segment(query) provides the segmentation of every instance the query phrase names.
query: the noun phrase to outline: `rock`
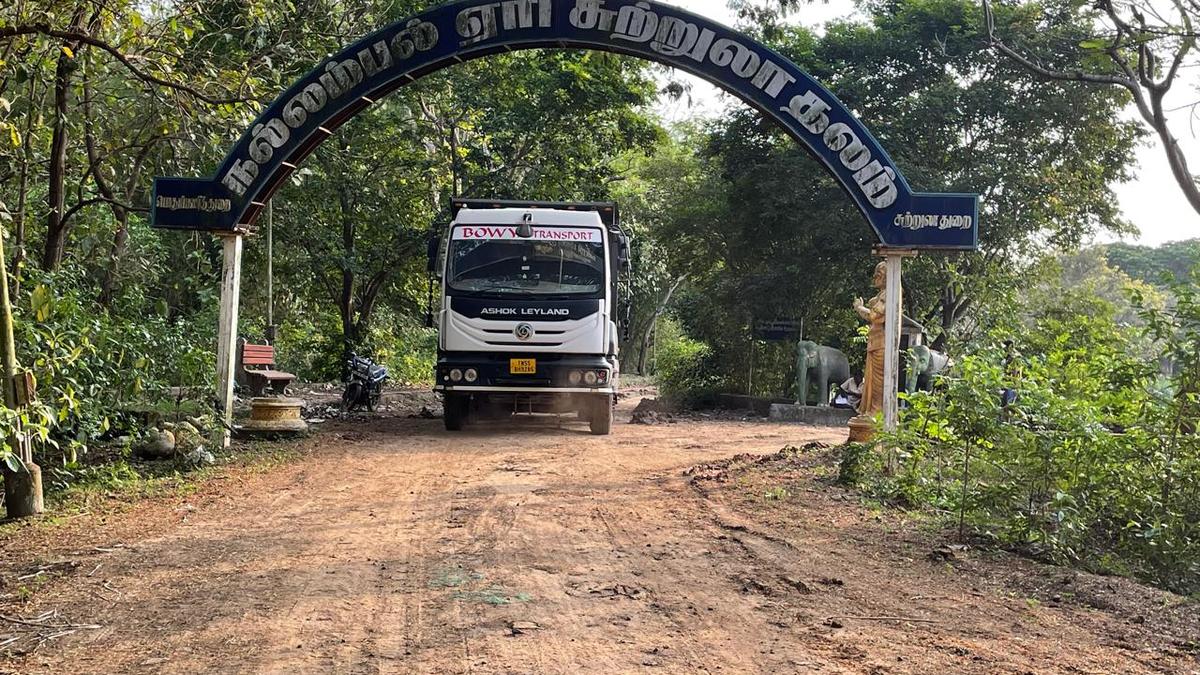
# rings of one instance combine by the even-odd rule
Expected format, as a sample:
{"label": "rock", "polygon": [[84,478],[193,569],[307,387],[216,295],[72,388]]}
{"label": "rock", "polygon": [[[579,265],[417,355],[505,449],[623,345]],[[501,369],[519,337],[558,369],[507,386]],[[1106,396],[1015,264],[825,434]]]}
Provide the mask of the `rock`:
{"label": "rock", "polygon": [[133,447],[137,456],[149,459],[162,459],[172,456],[175,451],[175,436],[170,430],[152,430]]}
{"label": "rock", "polygon": [[178,452],[185,453],[201,446],[204,440],[200,432],[193,425],[188,422],[182,422],[177,425],[175,430],[176,448]]}
{"label": "rock", "polygon": [[518,635],[535,630],[540,630],[541,626],[535,622],[527,621],[515,621],[510,624],[509,628],[512,635]]}
{"label": "rock", "polygon": [[208,452],[203,446],[199,446],[187,453],[184,457],[185,461],[194,466],[199,467],[214,464],[216,460],[212,453]]}
{"label": "rock", "polygon": [[812,593],[812,588],[802,580],[789,576],[780,576],[781,581],[802,593],[807,594]]}
{"label": "rock", "polygon": [[636,410],[632,413],[629,424],[635,424],[652,425],[668,423],[676,423],[677,421],[673,415],[669,413],[656,411],[652,410],[648,411],[638,411]]}
{"label": "rock", "polygon": [[926,556],[932,561],[937,562],[949,562],[957,559],[959,553],[966,551],[968,546],[960,544],[950,544],[937,547]]}

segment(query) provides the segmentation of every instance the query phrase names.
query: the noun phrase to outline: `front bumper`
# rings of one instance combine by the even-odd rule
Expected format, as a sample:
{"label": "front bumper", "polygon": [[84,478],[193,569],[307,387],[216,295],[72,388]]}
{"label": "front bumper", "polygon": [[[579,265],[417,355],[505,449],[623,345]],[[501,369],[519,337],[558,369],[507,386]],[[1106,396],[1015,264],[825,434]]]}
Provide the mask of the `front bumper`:
{"label": "front bumper", "polygon": [[[458,391],[552,392],[567,393],[610,393],[614,391],[615,367],[605,358],[599,355],[494,353],[480,352],[441,352],[439,356],[435,373],[435,390]],[[605,378],[592,387],[581,382],[570,382],[570,373],[588,370],[607,372]],[[510,359],[527,358],[536,360],[536,372],[531,374],[510,374]],[[474,382],[450,380],[449,371],[456,368],[464,371],[469,368],[474,368],[479,375]]]}

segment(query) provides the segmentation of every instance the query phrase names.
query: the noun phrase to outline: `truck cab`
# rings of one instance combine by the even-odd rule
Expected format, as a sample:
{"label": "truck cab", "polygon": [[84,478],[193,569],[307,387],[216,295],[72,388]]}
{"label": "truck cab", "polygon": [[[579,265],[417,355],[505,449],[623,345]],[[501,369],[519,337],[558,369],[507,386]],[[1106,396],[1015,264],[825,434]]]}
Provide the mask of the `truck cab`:
{"label": "truck cab", "polygon": [[438,334],[438,353],[434,388],[443,394],[445,427],[457,431],[468,423],[515,413],[576,413],[588,422],[593,434],[609,434],[619,375],[618,294],[622,272],[629,267],[628,238],[621,229],[615,202],[529,202],[455,199],[452,203],[453,218],[431,250],[431,267],[437,274],[441,300],[432,302]]}

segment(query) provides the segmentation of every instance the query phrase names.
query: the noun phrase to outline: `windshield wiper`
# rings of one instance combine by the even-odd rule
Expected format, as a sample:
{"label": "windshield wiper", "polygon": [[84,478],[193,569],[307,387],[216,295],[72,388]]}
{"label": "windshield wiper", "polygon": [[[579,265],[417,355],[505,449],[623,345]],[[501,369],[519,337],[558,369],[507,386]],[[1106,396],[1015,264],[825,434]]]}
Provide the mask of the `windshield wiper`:
{"label": "windshield wiper", "polygon": [[460,277],[486,268],[504,263],[508,263],[512,261],[524,261],[521,256],[509,256],[511,257],[488,261],[476,266],[457,271]]}

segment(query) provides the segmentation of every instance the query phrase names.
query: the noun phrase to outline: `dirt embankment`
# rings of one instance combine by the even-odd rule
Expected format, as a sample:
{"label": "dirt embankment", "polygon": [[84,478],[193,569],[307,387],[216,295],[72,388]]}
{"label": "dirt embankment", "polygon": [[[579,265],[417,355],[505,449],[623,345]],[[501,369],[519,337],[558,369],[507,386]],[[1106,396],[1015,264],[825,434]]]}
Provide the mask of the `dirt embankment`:
{"label": "dirt embankment", "polygon": [[[829,480],[834,459],[824,446],[844,441],[844,431],[678,415],[666,424],[619,424],[611,437],[593,437],[580,422],[528,418],[449,435],[436,420],[399,416],[326,422],[304,445],[304,460],[264,472],[233,470],[189,494],[148,500],[118,511],[86,515],[30,538],[0,541],[0,645],[9,639],[0,669],[23,673],[202,672],[622,672],[651,669],[667,672],[1196,672],[1197,604],[1131,583],[1047,567],[1006,555],[957,549],[901,512],[871,510]],[[619,421],[628,421],[634,401],[623,401]]]}

